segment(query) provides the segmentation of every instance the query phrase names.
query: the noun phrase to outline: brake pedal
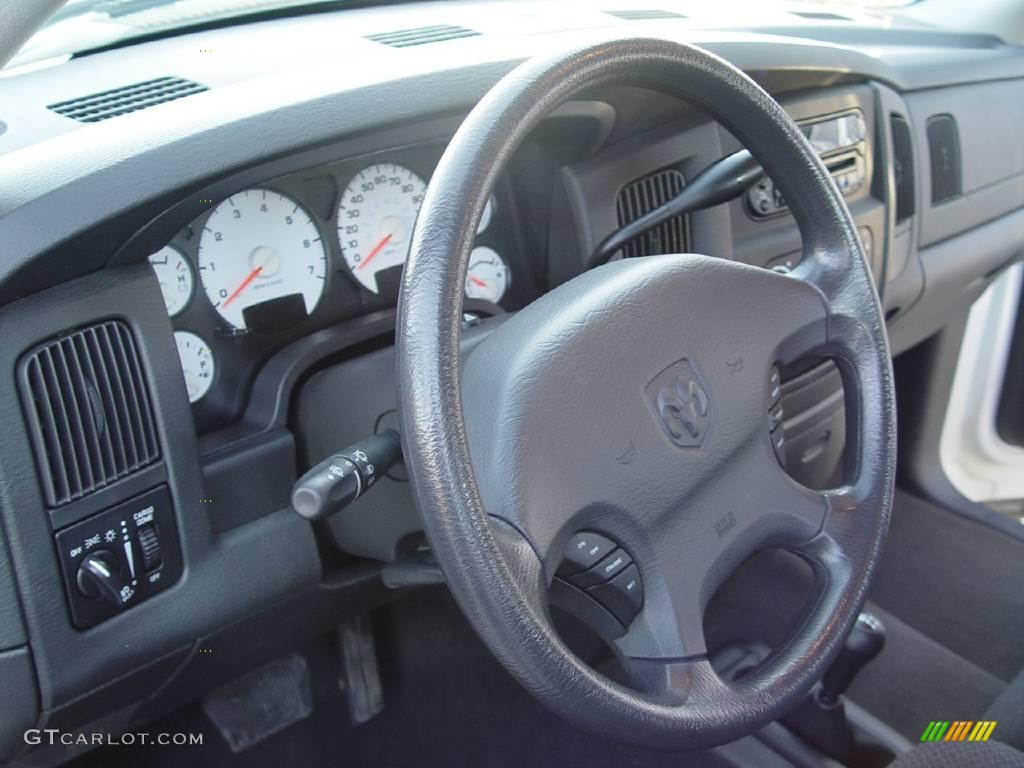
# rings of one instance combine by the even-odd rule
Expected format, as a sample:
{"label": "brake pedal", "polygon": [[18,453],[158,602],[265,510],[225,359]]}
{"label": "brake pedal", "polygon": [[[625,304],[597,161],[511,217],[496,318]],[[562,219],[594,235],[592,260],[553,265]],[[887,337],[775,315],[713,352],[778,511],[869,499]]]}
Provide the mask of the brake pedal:
{"label": "brake pedal", "polygon": [[220,733],[233,753],[239,753],[307,717],[312,711],[312,697],[309,671],[305,660],[300,654],[293,654],[269,664],[207,695],[202,701],[202,709]]}
{"label": "brake pedal", "polygon": [[381,712],[385,705],[374,640],[373,629],[366,614],[338,626],[338,644],[342,670],[338,685],[346,695],[353,724],[365,723]]}

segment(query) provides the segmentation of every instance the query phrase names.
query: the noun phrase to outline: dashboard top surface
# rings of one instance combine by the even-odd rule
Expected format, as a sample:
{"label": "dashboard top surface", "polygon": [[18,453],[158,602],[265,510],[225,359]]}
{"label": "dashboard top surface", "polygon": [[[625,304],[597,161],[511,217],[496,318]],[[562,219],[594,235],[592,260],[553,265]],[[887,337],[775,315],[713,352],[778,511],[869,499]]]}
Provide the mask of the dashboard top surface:
{"label": "dashboard top surface", "polygon": [[[944,33],[866,13],[830,24],[776,11],[725,24],[721,15],[665,21],[624,21],[589,5],[520,3],[436,3],[343,11],[206,30],[89,55],[35,71],[6,73],[0,83],[8,129],[0,140],[0,217],[8,243],[0,268],[0,305],[53,284],[58,273],[49,258],[63,258],[59,270],[62,280],[98,269],[173,198],[254,162],[419,120],[464,112],[502,75],[528,56],[610,35],[653,35],[706,46],[759,78],[774,93],[867,78],[904,90],[969,81],[1024,75],[1024,55],[990,36]],[[208,92],[85,127],[46,109],[47,103],[169,73],[207,84]],[[402,25],[449,22],[479,28],[478,36],[397,50],[364,37]],[[860,43],[872,39],[870,52]]]}

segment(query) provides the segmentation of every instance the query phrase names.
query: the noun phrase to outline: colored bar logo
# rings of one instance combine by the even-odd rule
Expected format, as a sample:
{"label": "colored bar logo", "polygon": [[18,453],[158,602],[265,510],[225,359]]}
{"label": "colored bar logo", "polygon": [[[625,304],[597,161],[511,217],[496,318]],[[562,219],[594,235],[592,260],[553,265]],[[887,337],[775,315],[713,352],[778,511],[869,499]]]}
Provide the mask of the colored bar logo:
{"label": "colored bar logo", "polygon": [[991,735],[998,721],[931,721],[920,738],[920,742],[951,741],[973,741],[980,742],[987,741]]}

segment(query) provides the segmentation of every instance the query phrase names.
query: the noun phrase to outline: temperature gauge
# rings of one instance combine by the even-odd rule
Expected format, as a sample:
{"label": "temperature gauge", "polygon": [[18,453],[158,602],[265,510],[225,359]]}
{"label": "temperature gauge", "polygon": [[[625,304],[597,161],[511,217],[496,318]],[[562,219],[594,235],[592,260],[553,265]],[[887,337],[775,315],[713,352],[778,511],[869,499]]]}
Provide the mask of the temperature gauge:
{"label": "temperature gauge", "polygon": [[215,363],[213,355],[205,341],[195,334],[185,331],[175,331],[174,336],[190,403],[195,403],[204,397],[208,392],[213,382],[215,370]]}
{"label": "temperature gauge", "polygon": [[471,253],[469,263],[465,291],[467,297],[489,301],[493,303],[499,303],[508,288],[509,280],[508,269],[503,260],[496,251],[487,247],[476,247]]}

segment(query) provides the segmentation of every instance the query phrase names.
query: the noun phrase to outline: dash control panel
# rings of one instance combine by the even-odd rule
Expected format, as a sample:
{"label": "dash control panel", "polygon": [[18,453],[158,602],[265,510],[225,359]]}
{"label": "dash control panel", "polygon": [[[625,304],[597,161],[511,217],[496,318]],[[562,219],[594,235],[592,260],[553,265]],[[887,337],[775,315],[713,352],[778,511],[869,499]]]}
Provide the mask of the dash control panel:
{"label": "dash control panel", "polygon": [[175,583],[182,574],[182,559],[170,493],[166,486],[160,486],[129,501],[122,503],[56,533],[55,540],[74,627],[81,629],[89,628],[133,606]]}
{"label": "dash control panel", "polygon": [[[798,125],[813,148],[821,158],[840,193],[844,196],[852,195],[863,187],[868,180],[867,155],[867,144],[868,124],[861,110],[853,110],[841,114],[803,121]],[[746,201],[747,211],[753,219],[762,219],[788,211],[788,205],[781,191],[770,178],[766,176],[747,190]]]}
{"label": "dash control panel", "polygon": [[782,400],[782,390],[781,373],[778,365],[772,365],[769,371],[767,390],[768,396],[767,425],[773,449],[777,459],[784,469],[786,466],[786,453],[784,423],[784,414]]}

